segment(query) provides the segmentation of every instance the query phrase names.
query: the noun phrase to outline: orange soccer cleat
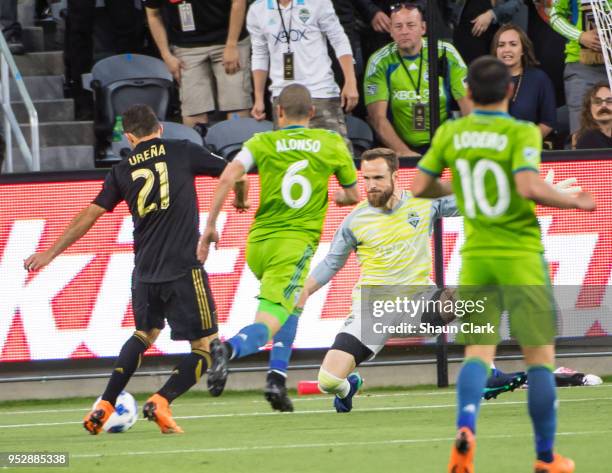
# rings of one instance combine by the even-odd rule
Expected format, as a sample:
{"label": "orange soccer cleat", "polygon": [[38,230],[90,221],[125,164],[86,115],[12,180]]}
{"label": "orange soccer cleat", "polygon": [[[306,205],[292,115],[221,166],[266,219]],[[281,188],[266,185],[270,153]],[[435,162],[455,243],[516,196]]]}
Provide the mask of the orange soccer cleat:
{"label": "orange soccer cleat", "polygon": [[163,434],[168,434],[183,433],[183,431],[176,423],[173,418],[169,404],[166,398],[158,394],[154,394],[148,399],[143,408],[143,416],[150,421],[155,421]]}
{"label": "orange soccer cleat", "polygon": [[534,473],[573,473],[575,469],[575,464],[573,460],[566,458],[559,454],[554,454],[554,459],[552,463],[548,463],[538,460],[536,462],[534,466]]}
{"label": "orange soccer cleat", "polygon": [[104,424],[115,410],[114,406],[107,401],[103,400],[99,400],[92,410],[84,417],[83,425],[86,430],[93,435],[96,435],[101,432]]}
{"label": "orange soccer cleat", "polygon": [[473,463],[476,446],[475,438],[470,429],[466,427],[462,427],[457,433],[457,435],[451,450],[451,454],[448,466],[448,473],[474,473],[474,467]]}

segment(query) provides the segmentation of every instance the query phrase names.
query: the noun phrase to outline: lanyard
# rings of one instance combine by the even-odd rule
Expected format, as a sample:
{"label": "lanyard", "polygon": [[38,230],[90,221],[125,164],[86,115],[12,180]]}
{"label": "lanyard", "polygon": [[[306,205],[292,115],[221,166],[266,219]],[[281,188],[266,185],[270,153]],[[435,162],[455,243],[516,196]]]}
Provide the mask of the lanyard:
{"label": "lanyard", "polygon": [[423,48],[421,48],[420,55],[418,75],[418,81],[416,85],[404,62],[399,50],[397,52],[398,56],[403,67],[414,89],[416,90],[417,100],[421,99],[420,93],[421,81],[422,77],[423,55]]}
{"label": "lanyard", "polygon": [[290,16],[289,21],[289,30],[287,30],[281,10],[280,4],[280,0],[277,0],[277,5],[280,18],[283,30],[286,36],[287,40],[288,49],[288,53],[291,53],[290,38],[292,22],[293,0],[291,0]]}

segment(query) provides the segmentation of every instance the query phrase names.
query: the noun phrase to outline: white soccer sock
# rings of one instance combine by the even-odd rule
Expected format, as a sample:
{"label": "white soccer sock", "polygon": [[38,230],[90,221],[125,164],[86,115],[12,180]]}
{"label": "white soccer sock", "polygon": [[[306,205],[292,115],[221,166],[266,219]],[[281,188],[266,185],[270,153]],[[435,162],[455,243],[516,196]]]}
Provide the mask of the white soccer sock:
{"label": "white soccer sock", "polygon": [[350,384],[346,378],[341,379],[330,373],[326,370],[324,368],[320,368],[318,379],[319,387],[323,392],[336,394],[339,398],[345,398],[349,394],[350,390]]}

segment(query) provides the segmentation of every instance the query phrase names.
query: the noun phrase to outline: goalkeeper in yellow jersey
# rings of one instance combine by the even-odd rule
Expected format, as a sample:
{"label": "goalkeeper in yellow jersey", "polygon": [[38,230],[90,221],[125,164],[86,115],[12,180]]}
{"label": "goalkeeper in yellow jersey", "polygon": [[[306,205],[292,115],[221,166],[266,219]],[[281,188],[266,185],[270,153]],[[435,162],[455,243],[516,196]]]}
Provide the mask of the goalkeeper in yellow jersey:
{"label": "goalkeeper in yellow jersey", "polygon": [[[365,152],[361,158],[361,168],[368,199],[360,203],[345,219],[335,235],[329,252],[325,258],[313,271],[305,284],[298,305],[302,308],[309,296],[332,279],[345,263],[351,251],[355,251],[361,268],[360,278],[353,291],[352,312],[326,355],[318,376],[319,386],[323,391],[336,394],[334,404],[338,412],[349,412],[352,407],[352,398],[363,382],[357,373],[350,374],[361,362],[376,355],[390,336],[387,332],[378,336],[362,336],[361,289],[367,286],[407,286],[423,289],[427,299],[449,298],[451,293],[438,291],[429,278],[431,266],[430,235],[433,223],[440,217],[457,215],[454,196],[434,201],[414,198],[410,193],[397,187],[399,161],[392,149],[376,148]],[[444,325],[455,317],[452,313],[426,315],[432,325]]]}

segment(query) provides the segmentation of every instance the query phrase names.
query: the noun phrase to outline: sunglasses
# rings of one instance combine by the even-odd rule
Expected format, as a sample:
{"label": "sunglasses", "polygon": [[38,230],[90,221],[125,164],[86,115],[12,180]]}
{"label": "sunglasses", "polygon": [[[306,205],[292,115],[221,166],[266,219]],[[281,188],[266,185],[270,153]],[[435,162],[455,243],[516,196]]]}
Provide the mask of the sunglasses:
{"label": "sunglasses", "polygon": [[597,97],[595,97],[591,99],[592,106],[593,105],[600,106],[604,104],[611,106],[612,106],[612,97],[608,97],[604,99]]}
{"label": "sunglasses", "polygon": [[390,6],[390,13],[396,12],[404,8],[409,10],[413,10],[415,9],[419,10],[422,14],[424,13],[424,9],[422,5],[418,3],[410,2],[399,2]]}

